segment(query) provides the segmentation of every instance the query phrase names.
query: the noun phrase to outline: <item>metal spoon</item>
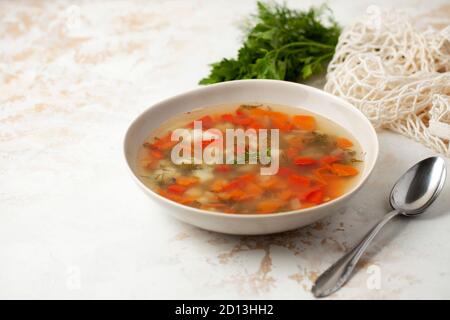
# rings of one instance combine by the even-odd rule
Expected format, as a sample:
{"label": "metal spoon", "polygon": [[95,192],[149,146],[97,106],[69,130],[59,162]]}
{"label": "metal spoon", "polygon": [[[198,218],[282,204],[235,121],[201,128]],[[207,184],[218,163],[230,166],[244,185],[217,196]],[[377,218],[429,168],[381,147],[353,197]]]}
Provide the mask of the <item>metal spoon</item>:
{"label": "metal spoon", "polygon": [[312,291],[315,297],[324,297],[333,293],[343,286],[350,278],[357,263],[371,242],[386,223],[399,214],[409,217],[421,214],[433,203],[441,191],[444,185],[446,177],[446,170],[445,161],[440,157],[431,157],[421,161],[412,167],[397,181],[392,190],[390,196],[390,205],[394,210],[389,213],[369,231],[359,244],[337,261],[318,278],[313,286]]}

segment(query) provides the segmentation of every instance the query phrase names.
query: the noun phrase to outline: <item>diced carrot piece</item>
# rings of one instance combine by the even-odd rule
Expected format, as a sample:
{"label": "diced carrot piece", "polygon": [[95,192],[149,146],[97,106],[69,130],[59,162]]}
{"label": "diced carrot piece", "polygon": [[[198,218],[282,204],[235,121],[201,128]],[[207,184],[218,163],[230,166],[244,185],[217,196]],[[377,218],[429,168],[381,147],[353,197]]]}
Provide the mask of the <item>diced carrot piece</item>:
{"label": "diced carrot piece", "polygon": [[305,115],[297,115],[293,117],[293,122],[296,127],[303,130],[311,131],[315,130],[316,126],[316,122],[314,117],[313,116]]}
{"label": "diced carrot piece", "polygon": [[340,163],[335,163],[331,165],[331,172],[339,176],[354,176],[358,174],[359,173],[358,169],[355,168],[349,165],[339,164]]}
{"label": "diced carrot piece", "polygon": [[211,128],[213,125],[213,120],[211,116],[207,115],[197,120],[202,122],[202,128],[207,129]]}
{"label": "diced carrot piece", "polygon": [[280,119],[288,120],[289,118],[289,116],[281,112],[273,111],[267,111],[266,113],[270,118],[271,120],[275,119],[282,120]]}
{"label": "diced carrot piece", "polygon": [[243,188],[246,184],[254,179],[254,176],[248,174],[236,178],[232,180],[227,184],[223,187],[224,192],[225,191],[229,191],[238,188]]}
{"label": "diced carrot piece", "polygon": [[353,146],[353,142],[348,139],[341,137],[336,139],[337,146],[342,149],[346,149],[351,147]]}
{"label": "diced carrot piece", "polygon": [[267,199],[269,200],[264,200],[259,203],[257,207],[257,211],[260,213],[271,213],[276,211],[283,206],[284,202],[278,199]]}
{"label": "diced carrot piece", "polygon": [[290,123],[288,119],[278,118],[273,118],[272,121],[272,125],[273,127],[278,129],[283,132],[287,132],[291,131],[293,127],[291,123]]}
{"label": "diced carrot piece", "polygon": [[223,114],[221,117],[222,120],[228,122],[232,123],[233,122],[234,116],[231,114]]}
{"label": "diced carrot piece", "polygon": [[262,129],[265,127],[262,124],[255,120],[252,120],[247,126],[248,128],[257,130]]}
{"label": "diced carrot piece", "polygon": [[278,195],[277,198],[281,200],[286,201],[293,197],[294,193],[290,190],[285,190],[281,191]]}
{"label": "diced carrot piece", "polygon": [[319,204],[323,202],[324,194],[323,190],[321,189],[317,189],[319,190],[314,190],[309,193],[306,197],[306,201],[310,203]]}
{"label": "diced carrot piece", "polygon": [[293,127],[291,123],[290,124],[289,116],[280,112],[270,111],[267,113],[271,121],[272,125],[272,127],[279,129],[280,131],[287,132],[291,131]]}
{"label": "diced carrot piece", "polygon": [[282,176],[288,176],[296,172],[292,169],[287,167],[280,167],[278,170],[277,175]]}
{"label": "diced carrot piece", "polygon": [[167,188],[168,191],[177,194],[182,194],[188,189],[185,187],[180,185],[174,184],[170,185]]}
{"label": "diced carrot piece", "polygon": [[186,125],[186,129],[187,128],[193,129],[194,127],[194,121],[191,122]]}
{"label": "diced carrot piece", "polygon": [[164,190],[159,190],[158,193],[162,196],[176,202],[187,205],[192,203],[192,202],[196,200],[196,198],[183,196],[173,193],[168,192]]}
{"label": "diced carrot piece", "polygon": [[234,117],[233,122],[236,125],[240,125],[245,126],[249,125],[252,121],[252,119],[244,116],[236,116],[238,117]]}
{"label": "diced carrot piece", "polygon": [[202,148],[205,148],[214,141],[216,140],[213,139],[211,140],[202,140]]}
{"label": "diced carrot piece", "polygon": [[307,197],[313,192],[318,190],[322,190],[323,188],[323,186],[314,186],[312,187],[304,188],[304,189],[297,191],[297,195],[299,200],[303,202],[304,201],[306,201]]}
{"label": "diced carrot piece", "polygon": [[310,185],[310,178],[296,174],[293,174],[289,176],[289,181],[292,183],[297,185],[308,186]]}
{"label": "diced carrot piece", "polygon": [[151,157],[155,159],[160,159],[164,158],[164,154],[160,151],[158,150],[151,150],[150,153]]}
{"label": "diced carrot piece", "polygon": [[215,169],[216,172],[224,172],[222,173],[230,172],[232,168],[231,165],[223,164],[218,164],[220,165],[216,165],[214,169]]}
{"label": "diced carrot piece", "polygon": [[181,198],[180,196],[172,193],[170,193],[165,190],[161,190],[163,189],[157,191],[158,193],[159,194],[164,197],[174,201],[179,202],[179,201]]}
{"label": "diced carrot piece", "polygon": [[149,149],[152,150],[159,150],[159,148],[154,144],[156,143],[152,143],[146,142],[143,145],[144,147]]}
{"label": "diced carrot piece", "polygon": [[200,180],[196,177],[179,177],[177,178],[176,179],[176,183],[181,186],[188,187],[197,184],[199,181]]}
{"label": "diced carrot piece", "polygon": [[246,186],[244,190],[246,195],[245,197],[246,199],[250,198],[254,198],[258,197],[262,195],[264,191],[262,187],[256,184],[251,182]]}
{"label": "diced carrot piece", "polygon": [[316,181],[322,185],[328,185],[333,182],[340,179],[336,174],[332,173],[331,169],[332,170],[330,165],[325,165],[313,171]]}
{"label": "diced carrot piece", "polygon": [[243,183],[241,181],[237,180],[233,180],[228,183],[222,188],[225,191],[230,191],[237,188],[243,187]]}
{"label": "diced carrot piece", "polygon": [[320,163],[329,165],[330,164],[340,161],[342,157],[341,156],[327,155],[328,156],[324,156],[320,159]]}
{"label": "diced carrot piece", "polygon": [[318,161],[313,158],[309,157],[305,157],[299,156],[294,159],[294,163],[297,165],[305,166],[306,165],[312,165],[318,163],[316,162]]}
{"label": "diced carrot piece", "polygon": [[237,189],[230,191],[229,193],[230,199],[234,200],[235,201],[240,201],[245,199],[246,195],[246,194],[243,190]]}
{"label": "diced carrot piece", "polygon": [[166,136],[156,139],[157,140],[153,143],[152,148],[160,150],[163,150],[171,148],[172,146],[176,144],[176,142],[175,141],[171,141],[171,133],[169,132]]}
{"label": "diced carrot piece", "polygon": [[241,182],[242,180],[243,186],[247,186],[249,184],[254,182],[256,178],[257,177],[251,174],[247,174],[239,177],[238,178]]}
{"label": "diced carrot piece", "polygon": [[211,185],[210,190],[214,192],[219,192],[223,190],[223,189],[227,184],[228,183],[224,180],[215,180]]}
{"label": "diced carrot piece", "polygon": [[260,108],[254,108],[250,110],[249,111],[250,115],[254,116],[255,117],[262,117],[268,115],[268,111]]}
{"label": "diced carrot piece", "polygon": [[245,174],[236,178],[237,179],[238,179],[245,182],[249,182],[254,180],[255,178],[255,176],[251,174]]}

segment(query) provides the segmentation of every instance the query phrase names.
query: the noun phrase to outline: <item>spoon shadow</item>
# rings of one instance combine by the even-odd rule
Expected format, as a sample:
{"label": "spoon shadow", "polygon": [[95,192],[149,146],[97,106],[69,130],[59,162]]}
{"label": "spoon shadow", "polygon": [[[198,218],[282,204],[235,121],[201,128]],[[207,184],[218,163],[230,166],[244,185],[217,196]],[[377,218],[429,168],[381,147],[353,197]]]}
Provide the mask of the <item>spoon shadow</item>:
{"label": "spoon shadow", "polygon": [[[369,261],[373,260],[380,254],[387,249],[390,244],[403,233],[407,230],[409,224],[412,223],[411,218],[400,216],[398,216],[388,224],[382,230],[373,241],[370,248],[364,253],[363,258],[364,260]],[[358,240],[351,245],[356,245],[360,238],[354,238]],[[361,261],[358,266],[361,267]],[[375,220],[373,224],[377,223]],[[364,236],[364,234],[360,237]]]}

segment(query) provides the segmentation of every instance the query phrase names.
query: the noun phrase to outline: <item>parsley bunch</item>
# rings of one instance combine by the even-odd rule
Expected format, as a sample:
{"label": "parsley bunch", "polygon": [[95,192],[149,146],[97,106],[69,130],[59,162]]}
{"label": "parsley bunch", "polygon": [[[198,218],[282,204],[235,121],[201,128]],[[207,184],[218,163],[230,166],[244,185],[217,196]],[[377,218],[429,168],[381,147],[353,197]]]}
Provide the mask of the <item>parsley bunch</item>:
{"label": "parsley bunch", "polygon": [[254,26],[249,30],[243,46],[239,50],[237,59],[224,59],[219,62],[212,64],[212,68],[209,76],[201,80],[199,84],[209,84],[238,79],[275,79],[299,82],[308,78],[314,74],[320,73],[325,65],[333,56],[340,32],[340,28],[335,21],[327,7],[313,8],[305,12],[290,9],[283,5],[258,2],[258,12]]}

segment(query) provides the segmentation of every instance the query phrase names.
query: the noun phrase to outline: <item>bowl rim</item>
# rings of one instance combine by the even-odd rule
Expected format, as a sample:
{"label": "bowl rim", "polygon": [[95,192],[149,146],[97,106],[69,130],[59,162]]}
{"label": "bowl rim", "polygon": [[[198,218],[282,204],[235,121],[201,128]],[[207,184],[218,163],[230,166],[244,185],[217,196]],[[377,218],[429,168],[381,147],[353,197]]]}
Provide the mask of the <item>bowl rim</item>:
{"label": "bowl rim", "polygon": [[[245,79],[243,80],[235,80],[212,84],[206,86],[195,88],[159,101],[153,104],[142,111],[139,114],[130,124],[127,129],[123,141],[123,155],[129,172],[132,176],[135,182],[145,191],[153,196],[157,199],[182,210],[188,210],[197,213],[201,215],[214,216],[227,219],[263,219],[275,217],[281,217],[292,216],[298,214],[305,214],[313,212],[318,209],[325,209],[345,200],[349,198],[359,190],[368,179],[372,173],[378,159],[379,153],[379,140],[375,129],[371,123],[363,113],[349,102],[339,97],[317,88],[303,84],[280,80],[262,79]],[[143,183],[136,175],[132,169],[126,151],[131,129],[155,106],[171,102],[171,101],[180,99],[212,87],[224,87],[232,85],[238,85],[241,83],[251,83],[255,83],[259,82],[270,83],[295,87],[301,87],[306,90],[310,90],[315,94],[321,95],[338,103],[352,112],[356,113],[367,125],[369,133],[374,141],[374,149],[370,151],[374,153],[374,159],[371,165],[366,170],[367,173],[348,191],[344,194],[332,200],[313,207],[267,214],[250,213],[240,214],[211,211],[201,209],[181,204],[166,198],[160,195]]]}

